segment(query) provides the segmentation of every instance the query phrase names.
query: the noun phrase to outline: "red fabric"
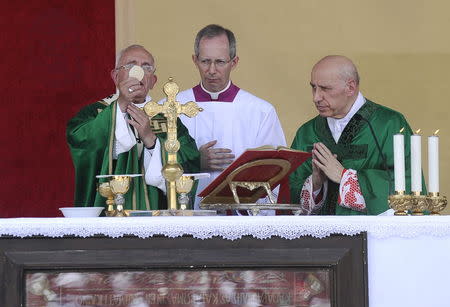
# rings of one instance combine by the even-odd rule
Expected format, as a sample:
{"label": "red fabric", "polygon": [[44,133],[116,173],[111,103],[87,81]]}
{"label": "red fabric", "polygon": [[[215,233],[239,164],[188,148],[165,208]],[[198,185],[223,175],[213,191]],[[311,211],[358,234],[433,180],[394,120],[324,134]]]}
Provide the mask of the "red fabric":
{"label": "red fabric", "polygon": [[359,185],[357,176],[356,171],[352,170],[347,170],[343,175],[342,182],[339,189],[339,195],[338,202],[342,207],[358,211],[363,211],[366,207],[364,199]]}
{"label": "red fabric", "polygon": [[74,185],[74,171],[65,137],[65,127],[67,122],[82,106],[111,94],[115,89],[108,72],[114,67],[115,53],[115,25],[114,0],[68,0],[60,1],[29,0],[25,1],[0,1],[1,49],[2,119],[0,123],[1,172],[0,217],[39,216],[60,216],[59,207],[72,205]]}

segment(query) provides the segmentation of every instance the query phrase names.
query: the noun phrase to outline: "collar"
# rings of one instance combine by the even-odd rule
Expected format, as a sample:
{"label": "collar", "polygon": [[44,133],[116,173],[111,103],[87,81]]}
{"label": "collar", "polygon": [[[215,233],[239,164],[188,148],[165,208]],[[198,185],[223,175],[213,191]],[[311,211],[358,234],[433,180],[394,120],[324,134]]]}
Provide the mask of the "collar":
{"label": "collar", "polygon": [[359,92],[357,97],[350,110],[345,117],[339,119],[328,117],[327,118],[327,122],[331,132],[336,142],[338,142],[340,136],[342,132],[345,128],[348,123],[354,115],[363,106],[365,102],[365,99],[361,93],[362,92]]}
{"label": "collar", "polygon": [[134,103],[135,107],[136,105],[137,107],[142,109],[145,105],[147,103],[151,101],[152,100],[151,96],[148,95],[143,103]]}
{"label": "collar", "polygon": [[194,97],[196,102],[221,101],[219,102],[233,102],[240,88],[235,85],[229,80],[228,86],[221,91],[217,92],[210,92],[205,89],[201,83],[193,88]]}

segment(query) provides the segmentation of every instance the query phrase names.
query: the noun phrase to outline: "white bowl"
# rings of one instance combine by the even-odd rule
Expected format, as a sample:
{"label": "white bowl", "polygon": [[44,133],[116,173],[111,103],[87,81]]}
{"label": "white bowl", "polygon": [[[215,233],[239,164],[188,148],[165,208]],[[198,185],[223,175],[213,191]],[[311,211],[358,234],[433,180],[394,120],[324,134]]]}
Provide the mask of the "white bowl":
{"label": "white bowl", "polygon": [[96,217],[98,217],[104,208],[102,207],[63,207],[58,209],[63,213],[64,217],[75,218]]}

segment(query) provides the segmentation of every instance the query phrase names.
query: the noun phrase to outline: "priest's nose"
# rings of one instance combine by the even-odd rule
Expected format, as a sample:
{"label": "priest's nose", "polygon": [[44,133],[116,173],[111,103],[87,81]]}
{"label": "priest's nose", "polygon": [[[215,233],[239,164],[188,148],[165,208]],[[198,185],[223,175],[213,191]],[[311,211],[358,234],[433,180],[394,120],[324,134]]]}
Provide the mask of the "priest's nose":
{"label": "priest's nose", "polygon": [[214,62],[211,62],[208,68],[208,72],[209,74],[214,75],[216,73],[216,69],[215,64]]}
{"label": "priest's nose", "polygon": [[313,89],[313,102],[318,103],[316,102],[320,102],[323,98],[323,95],[321,90],[316,88],[317,89]]}

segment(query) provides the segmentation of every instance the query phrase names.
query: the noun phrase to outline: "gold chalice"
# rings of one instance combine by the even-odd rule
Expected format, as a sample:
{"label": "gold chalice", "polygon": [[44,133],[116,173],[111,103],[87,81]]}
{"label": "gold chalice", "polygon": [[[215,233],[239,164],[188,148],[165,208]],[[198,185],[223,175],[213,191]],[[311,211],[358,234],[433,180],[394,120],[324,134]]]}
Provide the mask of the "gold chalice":
{"label": "gold chalice", "polygon": [[97,189],[101,196],[107,198],[106,203],[107,207],[106,216],[114,216],[115,214],[114,203],[114,194],[111,190],[111,188],[109,182],[102,182],[104,183],[99,183]]}
{"label": "gold chalice", "polygon": [[189,198],[189,194],[188,194],[191,190],[193,186],[194,182],[194,176],[183,175],[177,180],[176,181],[176,189],[179,194],[178,199],[178,203],[181,210],[191,209],[192,208],[188,208],[190,199]]}
{"label": "gold chalice", "polygon": [[[107,216],[115,216],[122,217],[126,216],[124,209],[125,200],[124,195],[129,190],[130,186],[130,182],[132,177],[138,177],[143,175],[141,174],[124,174],[122,175],[97,175],[96,178],[109,178],[109,182],[100,183],[98,186],[98,191],[103,197],[107,197],[107,201],[108,209],[106,213]],[[114,211],[114,204],[116,205],[116,209]]]}
{"label": "gold chalice", "polygon": [[109,185],[111,189],[111,191],[114,195],[114,201],[116,205],[116,212],[115,216],[119,217],[123,217],[126,216],[123,209],[123,205],[125,204],[125,199],[123,195],[128,191],[130,184],[130,176],[124,175],[119,175],[115,176],[112,176],[114,177],[110,180]]}

